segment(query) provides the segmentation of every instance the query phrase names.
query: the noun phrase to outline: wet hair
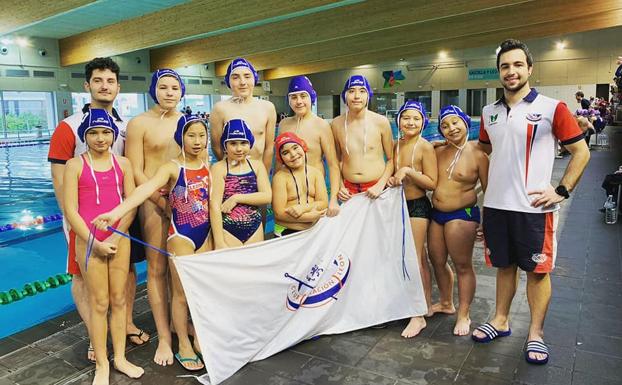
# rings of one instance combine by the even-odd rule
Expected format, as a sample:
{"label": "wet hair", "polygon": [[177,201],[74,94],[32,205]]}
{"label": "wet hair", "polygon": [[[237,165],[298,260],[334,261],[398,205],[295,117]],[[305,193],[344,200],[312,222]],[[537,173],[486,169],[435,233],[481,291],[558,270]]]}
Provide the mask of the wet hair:
{"label": "wet hair", "polygon": [[575,96],[578,96],[582,98],[584,97],[584,93],[581,91],[577,91],[575,94]]}
{"label": "wet hair", "polygon": [[519,49],[523,51],[526,57],[528,67],[533,67],[533,58],[526,44],[518,40],[514,39],[507,39],[500,44],[496,59],[497,69],[499,69],[500,61],[500,56],[504,53],[512,50]]}
{"label": "wet hair", "polygon": [[109,57],[101,58],[103,57],[98,57],[93,59],[85,65],[85,76],[86,82],[89,82],[92,76],[92,74],[95,69],[102,70],[108,69],[113,72],[116,76],[118,82],[120,70],[118,64]]}

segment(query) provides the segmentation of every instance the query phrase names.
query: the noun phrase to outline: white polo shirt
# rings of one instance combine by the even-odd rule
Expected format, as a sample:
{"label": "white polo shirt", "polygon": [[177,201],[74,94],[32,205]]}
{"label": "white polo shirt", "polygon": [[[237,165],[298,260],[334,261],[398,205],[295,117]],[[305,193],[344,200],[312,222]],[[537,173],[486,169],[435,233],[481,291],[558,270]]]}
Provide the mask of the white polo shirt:
{"label": "white polo shirt", "polygon": [[527,192],[544,189],[550,185],[556,150],[557,139],[563,144],[569,144],[582,140],[584,136],[565,103],[539,94],[535,89],[531,89],[530,93],[510,109],[506,104],[503,98],[492,104],[485,106],[482,113],[479,140],[483,143],[492,145],[489,169],[488,184],[484,199],[484,207],[528,213],[543,213],[557,210],[558,206],[546,208],[530,206],[533,199]]}
{"label": "white polo shirt", "polygon": [[[58,125],[52,135],[50,142],[50,146],[48,156],[48,162],[55,163],[64,164],[70,159],[81,154],[87,150],[86,144],[82,142],[78,136],[77,131],[81,123],[85,113],[88,112],[89,104],[86,104],[81,111],[70,116],[62,120]],[[112,152],[118,155],[124,156],[124,150],[127,122],[118,115],[113,108],[113,116],[115,119],[115,123],[119,129],[119,135],[112,146]]]}

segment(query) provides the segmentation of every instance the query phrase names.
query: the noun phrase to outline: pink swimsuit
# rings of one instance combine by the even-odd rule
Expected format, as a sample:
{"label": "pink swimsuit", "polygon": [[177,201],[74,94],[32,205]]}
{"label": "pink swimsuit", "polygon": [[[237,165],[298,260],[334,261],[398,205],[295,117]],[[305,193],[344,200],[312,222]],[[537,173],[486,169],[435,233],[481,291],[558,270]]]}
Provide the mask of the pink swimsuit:
{"label": "pink swimsuit", "polygon": [[[82,171],[78,183],[78,212],[88,227],[92,228],[91,221],[99,215],[110,211],[122,202],[121,193],[123,190],[123,172],[114,155],[111,155],[113,166],[107,171],[100,172],[92,170],[85,158],[84,154],[81,155],[83,166]],[[95,233],[95,238],[101,242],[113,233],[110,231],[103,231],[97,229]],[[117,227],[120,220],[111,227]]]}

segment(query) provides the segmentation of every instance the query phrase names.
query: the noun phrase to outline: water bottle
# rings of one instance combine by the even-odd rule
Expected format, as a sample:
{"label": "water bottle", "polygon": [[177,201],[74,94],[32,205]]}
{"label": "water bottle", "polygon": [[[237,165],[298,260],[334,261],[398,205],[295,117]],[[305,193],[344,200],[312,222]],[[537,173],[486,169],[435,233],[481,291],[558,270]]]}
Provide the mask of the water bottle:
{"label": "water bottle", "polygon": [[605,211],[605,223],[608,224],[613,224],[617,223],[617,213],[618,215],[616,204],[613,200],[613,196],[609,195],[604,205]]}

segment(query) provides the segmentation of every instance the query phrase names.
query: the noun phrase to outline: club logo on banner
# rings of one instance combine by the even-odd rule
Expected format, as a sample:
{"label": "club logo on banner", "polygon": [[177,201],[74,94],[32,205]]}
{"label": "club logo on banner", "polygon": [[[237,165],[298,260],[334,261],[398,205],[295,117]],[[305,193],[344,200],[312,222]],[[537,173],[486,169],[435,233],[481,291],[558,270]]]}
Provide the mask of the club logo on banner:
{"label": "club logo on banner", "polygon": [[343,287],[346,284],[350,270],[351,263],[349,258],[340,253],[326,269],[319,267],[317,263],[310,269],[304,280],[295,277],[287,273],[284,276],[296,281],[288,288],[286,306],[289,311],[296,311],[301,307],[308,308],[319,307],[337,299],[336,295]]}

